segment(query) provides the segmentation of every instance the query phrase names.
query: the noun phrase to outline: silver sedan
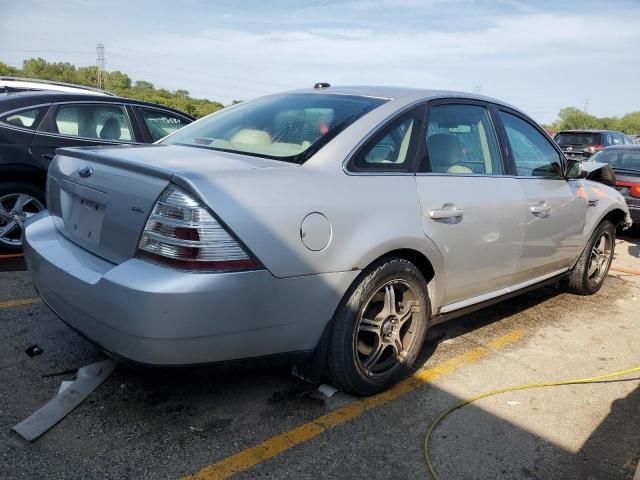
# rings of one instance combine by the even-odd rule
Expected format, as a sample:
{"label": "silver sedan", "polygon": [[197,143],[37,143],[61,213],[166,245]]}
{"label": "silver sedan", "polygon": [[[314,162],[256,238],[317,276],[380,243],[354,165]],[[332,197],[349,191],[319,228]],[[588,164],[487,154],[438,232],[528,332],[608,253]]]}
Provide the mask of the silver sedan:
{"label": "silver sedan", "polygon": [[587,179],[579,164],[569,164],[558,147],[535,122],[515,108],[492,98],[453,92],[381,87],[336,88],[320,83],[315,88],[268,96],[228,108],[191,124],[152,146],[60,149],[48,173],[48,211],[31,218],[25,230],[25,255],[37,290],[49,307],[64,321],[113,355],[144,364],[165,365],[199,364],[287,354],[309,378],[326,373],[344,390],[363,395],[379,392],[398,380],[414,362],[430,325],[557,280],[577,294],[593,294],[603,285],[613,254],[616,226],[630,224],[626,202],[614,189]]}

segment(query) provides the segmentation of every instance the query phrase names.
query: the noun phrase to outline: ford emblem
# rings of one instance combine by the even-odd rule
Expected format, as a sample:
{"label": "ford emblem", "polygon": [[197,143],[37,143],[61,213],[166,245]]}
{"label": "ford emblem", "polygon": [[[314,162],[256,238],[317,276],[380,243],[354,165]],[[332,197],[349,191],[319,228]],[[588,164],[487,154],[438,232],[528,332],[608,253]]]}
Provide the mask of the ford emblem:
{"label": "ford emblem", "polygon": [[90,177],[93,173],[93,169],[92,167],[88,165],[83,165],[85,166],[80,167],[78,171],[79,176],[82,178],[86,178]]}

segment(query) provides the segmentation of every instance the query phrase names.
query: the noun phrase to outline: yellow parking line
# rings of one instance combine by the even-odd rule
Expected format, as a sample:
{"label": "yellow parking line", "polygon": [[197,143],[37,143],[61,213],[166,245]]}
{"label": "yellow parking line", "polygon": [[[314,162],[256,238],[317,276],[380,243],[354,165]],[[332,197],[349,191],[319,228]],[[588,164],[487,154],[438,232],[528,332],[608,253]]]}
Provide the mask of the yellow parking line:
{"label": "yellow parking line", "polygon": [[38,303],[41,300],[38,298],[28,298],[24,299],[11,300],[0,302],[0,309],[6,308],[10,308]]}
{"label": "yellow parking line", "polygon": [[237,473],[247,470],[294,447],[310,440],[319,435],[328,429],[339,426],[361,415],[367,411],[387,403],[428,383],[440,377],[451,373],[463,367],[476,362],[486,357],[494,350],[504,348],[520,339],[524,333],[520,330],[515,330],[489,342],[487,346],[481,346],[473,349],[429,369],[420,370],[410,377],[386,391],[368,398],[358,399],[329,413],[282,434],[278,435],[255,446],[244,450],[205,467],[195,474],[183,477],[182,480],[217,480],[227,478]]}

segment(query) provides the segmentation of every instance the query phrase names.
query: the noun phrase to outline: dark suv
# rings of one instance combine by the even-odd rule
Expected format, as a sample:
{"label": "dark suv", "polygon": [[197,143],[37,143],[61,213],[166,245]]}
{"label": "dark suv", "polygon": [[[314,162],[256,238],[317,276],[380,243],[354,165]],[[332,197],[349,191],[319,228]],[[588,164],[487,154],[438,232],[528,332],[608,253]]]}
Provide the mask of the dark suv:
{"label": "dark suv", "polygon": [[0,250],[19,250],[21,246],[22,221],[45,208],[45,194],[46,172],[57,148],[62,147],[151,143],[193,121],[192,117],[179,111],[163,106],[115,96],[46,91],[41,92],[0,93]]}
{"label": "dark suv", "polygon": [[561,148],[568,159],[575,160],[585,160],[595,153],[609,146],[618,145],[631,144],[632,142],[630,138],[622,132],[605,130],[568,130],[557,133],[554,139]]}

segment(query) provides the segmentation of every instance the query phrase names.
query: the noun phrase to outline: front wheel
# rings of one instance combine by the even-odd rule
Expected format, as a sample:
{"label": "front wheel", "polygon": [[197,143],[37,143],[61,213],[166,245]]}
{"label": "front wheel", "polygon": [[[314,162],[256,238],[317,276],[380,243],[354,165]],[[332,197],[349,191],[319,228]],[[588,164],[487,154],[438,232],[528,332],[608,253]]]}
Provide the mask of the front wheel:
{"label": "front wheel", "polygon": [[380,261],[370,267],[363,273],[360,281],[336,312],[329,348],[328,366],[333,380],[342,390],[359,395],[370,395],[382,391],[397,381],[415,361],[424,339],[430,314],[430,306],[425,279],[417,267],[409,261],[398,258],[388,258]]}
{"label": "front wheel", "polygon": [[565,285],[569,292],[581,295],[590,295],[596,293],[602,286],[606,277],[614,255],[615,243],[615,227],[610,221],[605,220],[598,227],[592,235],[587,245]]}

